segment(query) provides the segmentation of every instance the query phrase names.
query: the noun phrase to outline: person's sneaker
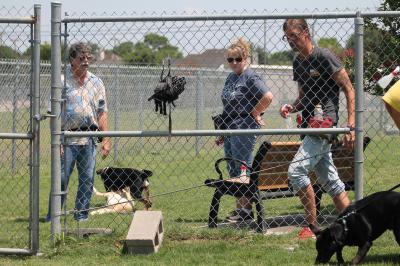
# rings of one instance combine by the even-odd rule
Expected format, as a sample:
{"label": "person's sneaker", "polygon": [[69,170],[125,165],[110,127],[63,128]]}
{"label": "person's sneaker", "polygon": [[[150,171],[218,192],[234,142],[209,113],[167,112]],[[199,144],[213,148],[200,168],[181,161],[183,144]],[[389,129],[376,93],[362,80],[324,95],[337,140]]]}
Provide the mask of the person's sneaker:
{"label": "person's sneaker", "polygon": [[242,222],[252,220],[254,219],[254,215],[252,211],[248,212],[241,210],[236,210],[236,215],[229,216],[227,220],[230,222]]}
{"label": "person's sneaker", "polygon": [[46,223],[50,223],[51,221],[51,217],[46,215],[45,217],[39,219],[40,222]]}
{"label": "person's sneaker", "polygon": [[80,217],[82,218],[77,218],[76,221],[79,222],[84,222],[88,221],[88,217]]}
{"label": "person's sneaker", "polygon": [[316,239],[316,237],[314,233],[313,233],[309,227],[303,227],[300,231],[298,235],[298,239],[300,240],[307,239],[313,238],[311,239]]}
{"label": "person's sneaker", "polygon": [[239,209],[236,209],[232,211],[226,216],[225,220],[227,221],[231,219],[233,217],[238,215],[239,211]]}

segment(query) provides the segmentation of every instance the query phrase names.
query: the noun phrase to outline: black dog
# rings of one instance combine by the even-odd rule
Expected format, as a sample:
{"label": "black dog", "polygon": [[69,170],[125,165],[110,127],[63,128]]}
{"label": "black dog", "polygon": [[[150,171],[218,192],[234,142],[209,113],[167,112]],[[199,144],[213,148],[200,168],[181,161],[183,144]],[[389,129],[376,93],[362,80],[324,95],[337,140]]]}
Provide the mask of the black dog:
{"label": "black dog", "polygon": [[[100,175],[103,181],[105,188],[107,192],[114,191],[120,191],[126,187],[130,187],[130,193],[132,197],[139,200],[144,204],[146,209],[150,208],[152,204],[149,198],[148,178],[154,174],[148,170],[142,170],[131,168],[127,168],[107,167],[102,169],[97,170],[96,173]],[[142,196],[142,192],[144,192],[144,196]]]}
{"label": "black dog", "polygon": [[397,242],[400,246],[400,193],[389,191],[385,191],[372,194],[365,198],[352,204],[344,210],[330,227],[322,231],[310,224],[310,228],[317,237],[316,245],[317,253],[316,263],[327,263],[336,251],[336,254],[338,263],[343,264],[342,250],[344,246],[358,246],[358,250],[356,255],[350,263],[357,264],[361,262],[372,245],[372,242],[381,235],[388,229],[393,230]]}

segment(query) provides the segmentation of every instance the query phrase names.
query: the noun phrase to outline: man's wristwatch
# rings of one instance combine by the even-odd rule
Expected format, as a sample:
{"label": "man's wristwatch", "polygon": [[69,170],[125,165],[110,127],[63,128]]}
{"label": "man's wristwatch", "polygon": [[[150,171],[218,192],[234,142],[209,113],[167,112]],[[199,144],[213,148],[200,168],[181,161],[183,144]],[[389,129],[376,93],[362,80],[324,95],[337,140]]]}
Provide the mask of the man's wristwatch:
{"label": "man's wristwatch", "polygon": [[346,127],[350,128],[351,131],[354,131],[355,130],[355,126],[350,124],[346,124],[348,125]]}

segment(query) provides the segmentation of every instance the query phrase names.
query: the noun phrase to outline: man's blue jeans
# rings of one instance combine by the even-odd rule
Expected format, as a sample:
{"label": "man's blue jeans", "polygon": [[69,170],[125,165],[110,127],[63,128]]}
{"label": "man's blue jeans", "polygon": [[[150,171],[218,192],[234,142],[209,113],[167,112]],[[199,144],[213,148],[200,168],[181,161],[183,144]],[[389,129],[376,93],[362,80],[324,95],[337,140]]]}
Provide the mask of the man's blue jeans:
{"label": "man's blue jeans", "polygon": [[[76,163],[78,172],[78,179],[79,181],[77,193],[75,201],[75,209],[74,220],[80,220],[88,218],[88,210],[90,206],[90,201],[92,196],[94,179],[95,164],[96,148],[94,140],[90,137],[89,144],[85,145],[64,145],[64,156],[61,157],[61,192],[67,191],[70,177]],[[61,199],[61,208],[63,208],[66,196],[62,194]],[[49,202],[48,214],[45,220],[50,220],[50,199]]]}
{"label": "man's blue jeans", "polygon": [[[256,136],[252,135],[253,136],[224,136],[224,145],[225,157],[228,157],[244,161],[250,166],[252,165],[253,157],[252,153],[256,142]],[[241,173],[240,170],[240,163],[233,161],[228,161],[228,169],[230,177],[239,177]],[[247,169],[247,175],[250,175],[249,169]]]}

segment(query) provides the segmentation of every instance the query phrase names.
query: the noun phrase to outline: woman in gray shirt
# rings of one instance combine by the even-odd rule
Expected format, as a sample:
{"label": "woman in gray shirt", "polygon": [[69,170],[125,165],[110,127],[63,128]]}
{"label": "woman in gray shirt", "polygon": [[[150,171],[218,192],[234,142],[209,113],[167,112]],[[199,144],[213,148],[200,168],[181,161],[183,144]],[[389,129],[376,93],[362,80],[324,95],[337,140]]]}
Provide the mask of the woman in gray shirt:
{"label": "woman in gray shirt", "polygon": [[[250,56],[250,44],[241,37],[228,48],[227,60],[232,71],[227,78],[221,95],[223,106],[223,112],[221,116],[223,121],[223,127],[227,129],[257,129],[266,124],[261,116],[272,101],[273,95],[267,87],[264,82],[249,66],[248,60]],[[224,143],[225,156],[243,161],[248,165],[251,165],[253,159],[252,154],[256,140],[256,135],[246,135],[244,136],[226,136],[219,141]],[[226,218],[231,221],[242,221],[254,218],[254,216],[251,210],[251,204],[247,198],[242,197],[237,199],[237,204],[236,209]],[[241,174],[241,164],[231,160],[228,164],[228,170],[231,178],[239,177]],[[246,177],[250,174],[247,168]]]}

